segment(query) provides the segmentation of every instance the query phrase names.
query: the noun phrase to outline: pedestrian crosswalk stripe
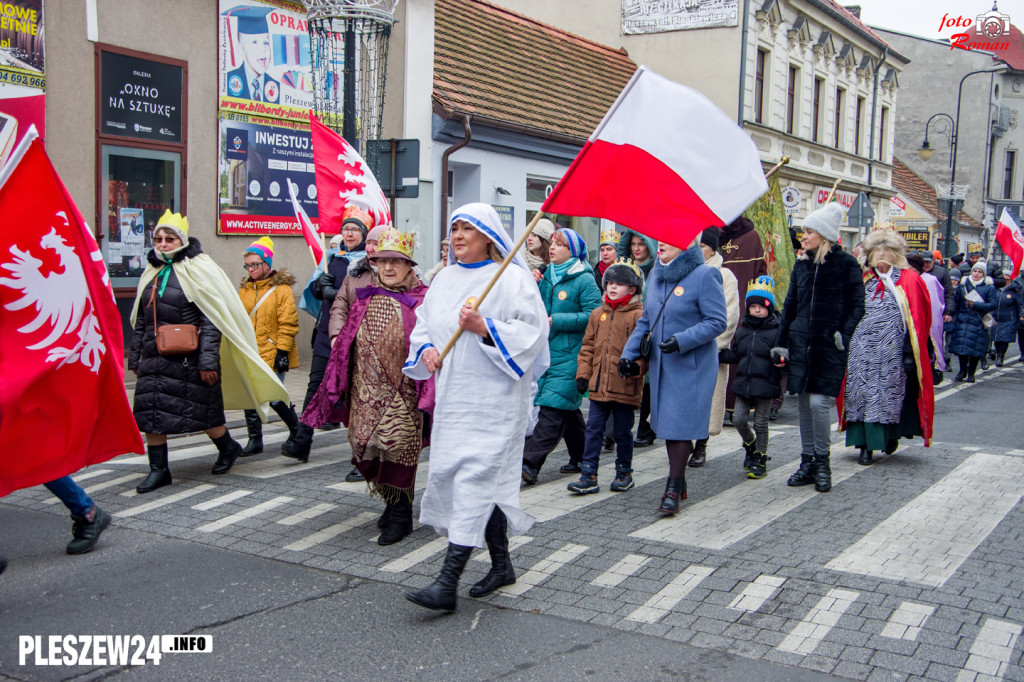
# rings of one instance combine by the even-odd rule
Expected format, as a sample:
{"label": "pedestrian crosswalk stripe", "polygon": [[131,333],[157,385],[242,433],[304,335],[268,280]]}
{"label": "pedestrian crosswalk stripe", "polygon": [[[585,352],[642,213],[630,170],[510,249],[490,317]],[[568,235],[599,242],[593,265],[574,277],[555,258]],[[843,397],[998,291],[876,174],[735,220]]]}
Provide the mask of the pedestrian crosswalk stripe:
{"label": "pedestrian crosswalk stripe", "polygon": [[265,479],[339,463],[338,459],[326,459],[319,457],[303,463],[295,459],[280,455],[269,458],[255,459],[246,458],[237,460],[230,472],[231,474],[261,479]]}
{"label": "pedestrian crosswalk stripe", "polygon": [[200,532],[211,532],[218,531],[226,527],[234,524],[244,519],[252,517],[273,509],[294,499],[288,496],[278,496],[270,500],[258,504],[252,507],[224,517],[218,520],[200,526],[196,530]]}
{"label": "pedestrian crosswalk stripe", "polygon": [[668,614],[671,610],[706,578],[714,572],[714,568],[696,565],[690,565],[667,585],[627,616],[628,620],[644,623],[655,623]]}
{"label": "pedestrian crosswalk stripe", "polygon": [[804,655],[812,653],[817,646],[837,623],[843,614],[849,609],[859,596],[858,592],[837,588],[833,588],[805,617],[786,637],[778,647],[778,649]]}
{"label": "pedestrian crosswalk stripe", "polygon": [[447,537],[439,537],[426,544],[398,558],[387,563],[380,567],[380,571],[393,572],[403,572],[443,551],[447,548],[448,542]]}
{"label": "pedestrian crosswalk stripe", "polygon": [[[326,488],[345,492],[353,492],[368,495],[370,491],[369,486],[363,481],[349,482],[344,481],[336,483],[325,485]],[[419,463],[416,477],[414,485],[414,490],[422,490],[426,488],[429,468],[429,462],[425,461]]]}
{"label": "pedestrian crosswalk stripe", "polygon": [[952,471],[876,526],[857,542],[825,565],[830,569],[894,580],[907,580],[935,587],[942,586],[1022,498],[1020,482],[1024,477],[1024,460],[976,452]]}
{"label": "pedestrian crosswalk stripe", "polygon": [[587,551],[589,547],[572,543],[568,543],[534,565],[526,572],[518,577],[516,583],[500,588],[499,594],[510,597],[522,595],[531,589],[544,583],[558,570],[573,561],[580,555]]}
{"label": "pedestrian crosswalk stripe", "polygon": [[284,549],[294,551],[302,551],[328,540],[357,527],[368,524],[378,518],[378,514],[371,512],[363,512],[354,517],[332,525],[284,547]]}
{"label": "pedestrian crosswalk stripe", "polygon": [[928,618],[936,611],[934,606],[904,601],[892,615],[880,634],[885,637],[915,641]]}
{"label": "pedestrian crosswalk stripe", "polygon": [[[532,541],[534,537],[528,536],[514,536],[509,539],[509,552],[514,552],[515,550]],[[490,562],[490,557],[487,549],[483,549],[474,553],[471,560],[478,561],[483,561]]]}
{"label": "pedestrian crosswalk stripe", "polygon": [[1010,669],[1011,665],[1010,661],[1016,646],[1016,642],[1022,631],[1021,625],[991,618],[987,618],[970,649],[968,659],[964,665],[964,669],[959,672],[956,682],[973,682],[977,680],[1001,680]]}
{"label": "pedestrian crosswalk stripe", "polygon": [[[83,488],[86,494],[94,494],[98,492],[114,486],[121,485],[129,481],[133,481],[138,478],[138,474],[131,474],[113,479],[91,486]],[[50,497],[41,502],[45,505],[54,504],[61,501],[56,497]]]}
{"label": "pedestrian crosswalk stripe", "polygon": [[133,516],[166,506],[217,487],[212,484],[201,484],[191,488],[154,500],[116,512],[113,516],[122,517],[128,517]]}
{"label": "pedestrian crosswalk stripe", "polygon": [[589,584],[602,587],[616,587],[627,578],[634,574],[644,566],[651,561],[650,557],[646,557],[638,554],[627,554],[614,565],[596,578]]}
{"label": "pedestrian crosswalk stripe", "polygon": [[[802,504],[818,495],[813,486],[787,487],[785,474],[778,470],[764,479],[756,481],[746,480],[708,499],[692,505],[684,505],[674,517],[658,520],[650,525],[633,532],[629,536],[664,542],[698,546],[716,550],[721,550],[743,539],[778,519]],[[854,459],[842,457],[832,458],[832,481],[834,486],[868,468],[857,465]],[[738,470],[737,477],[743,472]]]}
{"label": "pedestrian crosswalk stripe", "polygon": [[732,609],[750,612],[757,612],[765,602],[772,599],[788,578],[778,576],[760,575],[735,598],[728,607]]}
{"label": "pedestrian crosswalk stripe", "polygon": [[337,505],[332,503],[321,503],[280,520],[276,523],[283,525],[296,525],[306,520],[312,519],[337,507]]}
{"label": "pedestrian crosswalk stripe", "polygon": [[253,491],[241,490],[236,490],[208,501],[193,505],[191,509],[202,511],[206,511],[217,507],[245,496],[252,494]]}
{"label": "pedestrian crosswalk stripe", "polygon": [[76,472],[72,475],[74,480],[78,482],[110,473],[114,470],[111,469],[92,469],[94,470]]}

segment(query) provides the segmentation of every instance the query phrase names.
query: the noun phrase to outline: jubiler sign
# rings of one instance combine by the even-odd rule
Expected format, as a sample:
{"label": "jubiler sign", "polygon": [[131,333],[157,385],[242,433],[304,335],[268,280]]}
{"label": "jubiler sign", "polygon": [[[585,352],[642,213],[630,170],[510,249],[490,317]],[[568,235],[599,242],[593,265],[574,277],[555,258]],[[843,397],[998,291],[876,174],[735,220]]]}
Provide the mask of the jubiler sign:
{"label": "jubiler sign", "polygon": [[179,144],[182,140],[182,95],[183,71],[182,67],[104,51],[101,61],[101,130],[103,134],[137,138]]}

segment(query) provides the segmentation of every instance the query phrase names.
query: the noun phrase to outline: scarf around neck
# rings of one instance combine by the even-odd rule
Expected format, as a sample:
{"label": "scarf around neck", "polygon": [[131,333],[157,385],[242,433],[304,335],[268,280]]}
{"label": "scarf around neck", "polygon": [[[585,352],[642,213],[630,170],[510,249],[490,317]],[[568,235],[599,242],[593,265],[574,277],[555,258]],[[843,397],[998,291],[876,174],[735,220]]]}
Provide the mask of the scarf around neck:
{"label": "scarf around neck", "polygon": [[579,259],[575,258],[571,258],[561,264],[556,264],[552,263],[548,265],[552,273],[553,284],[557,285],[562,280],[569,269]]}

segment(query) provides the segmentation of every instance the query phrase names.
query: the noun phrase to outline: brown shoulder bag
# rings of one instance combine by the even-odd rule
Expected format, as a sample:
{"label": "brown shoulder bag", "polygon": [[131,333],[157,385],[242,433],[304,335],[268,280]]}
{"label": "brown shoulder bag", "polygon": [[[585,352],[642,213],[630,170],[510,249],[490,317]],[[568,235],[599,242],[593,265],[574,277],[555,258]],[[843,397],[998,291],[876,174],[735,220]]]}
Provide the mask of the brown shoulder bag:
{"label": "brown shoulder bag", "polygon": [[153,306],[154,326],[156,345],[158,353],[163,356],[179,355],[191,353],[198,349],[198,335],[199,331],[196,325],[187,324],[169,325],[159,325],[157,320],[156,281],[154,281],[151,297],[151,302]]}

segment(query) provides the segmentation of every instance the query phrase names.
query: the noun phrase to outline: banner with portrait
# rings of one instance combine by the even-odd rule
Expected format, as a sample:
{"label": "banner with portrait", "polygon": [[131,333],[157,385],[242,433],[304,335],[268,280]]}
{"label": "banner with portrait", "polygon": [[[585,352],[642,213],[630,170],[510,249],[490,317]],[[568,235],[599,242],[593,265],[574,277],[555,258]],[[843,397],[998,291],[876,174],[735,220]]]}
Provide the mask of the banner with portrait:
{"label": "banner with portrait", "polygon": [[0,162],[5,160],[22,135],[31,125],[35,125],[41,136],[45,136],[45,88],[46,84],[44,51],[43,0],[6,0],[0,4]]}

